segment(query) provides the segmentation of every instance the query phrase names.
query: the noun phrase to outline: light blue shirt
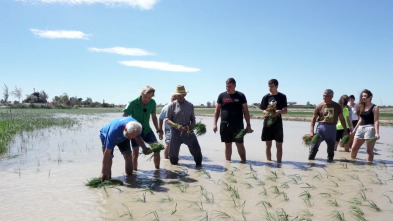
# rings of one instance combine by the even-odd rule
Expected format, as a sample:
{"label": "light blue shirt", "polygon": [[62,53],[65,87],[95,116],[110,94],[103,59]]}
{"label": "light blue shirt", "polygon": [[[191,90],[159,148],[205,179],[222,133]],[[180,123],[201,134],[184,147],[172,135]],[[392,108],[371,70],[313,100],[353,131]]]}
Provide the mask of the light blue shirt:
{"label": "light blue shirt", "polygon": [[170,127],[167,123],[165,119],[164,121],[166,114],[169,104],[166,104],[162,109],[160,114],[159,116],[159,120],[163,120],[165,125],[165,130],[170,130]]}

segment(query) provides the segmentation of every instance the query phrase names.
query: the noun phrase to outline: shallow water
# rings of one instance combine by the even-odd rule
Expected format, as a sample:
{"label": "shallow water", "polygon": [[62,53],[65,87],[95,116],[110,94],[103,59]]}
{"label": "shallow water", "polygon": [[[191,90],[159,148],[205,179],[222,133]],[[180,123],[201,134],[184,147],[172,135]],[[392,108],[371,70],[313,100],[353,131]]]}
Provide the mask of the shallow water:
{"label": "shallow water", "polygon": [[[247,164],[241,164],[235,146],[233,147],[232,162],[225,162],[224,157],[224,144],[220,142],[220,134],[214,134],[211,129],[213,118],[201,117],[196,118],[206,124],[208,133],[198,138],[204,155],[203,168],[196,168],[186,146],[181,147],[179,166],[172,166],[168,160],[161,159],[161,170],[155,170],[152,161],[147,161],[148,157],[141,155],[139,161],[139,170],[131,177],[124,177],[124,161],[119,151],[115,151],[112,172],[113,177],[125,181],[126,185],[113,188],[91,189],[85,186],[86,181],[100,174],[102,157],[101,144],[98,135],[100,128],[119,114],[106,114],[102,115],[77,116],[83,123],[70,129],[52,128],[24,134],[15,138],[10,150],[7,154],[0,158],[0,175],[2,179],[0,186],[0,220],[130,220],[228,220],[271,220],[278,220],[287,216],[289,220],[307,218],[314,220],[337,220],[340,213],[347,220],[356,220],[354,206],[364,212],[363,218],[370,220],[390,220],[393,215],[393,146],[393,127],[381,127],[381,138],[376,145],[374,164],[365,163],[366,155],[364,147],[359,153],[356,161],[349,160],[349,153],[337,150],[334,163],[326,163],[326,144],[322,143],[316,161],[307,161],[308,149],[303,146],[301,136],[309,130],[309,122],[284,121],[284,152],[282,165],[266,162],[264,143],[260,140],[262,120],[250,120],[255,133],[245,135],[245,143],[247,154]],[[372,203],[376,204],[380,211],[372,207]],[[272,155],[275,160],[275,148],[273,147]]]}

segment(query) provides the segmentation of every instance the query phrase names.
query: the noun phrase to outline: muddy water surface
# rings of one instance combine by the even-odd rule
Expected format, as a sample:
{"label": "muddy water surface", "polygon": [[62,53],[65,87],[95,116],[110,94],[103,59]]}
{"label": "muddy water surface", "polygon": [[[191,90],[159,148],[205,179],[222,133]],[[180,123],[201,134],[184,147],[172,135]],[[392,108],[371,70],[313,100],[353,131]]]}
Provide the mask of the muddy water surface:
{"label": "muddy water surface", "polygon": [[112,172],[113,177],[123,180],[126,185],[114,188],[90,189],[84,185],[88,179],[99,176],[102,158],[101,145],[98,137],[100,128],[119,114],[79,116],[82,124],[71,129],[51,128],[24,134],[15,138],[8,153],[0,158],[0,220],[193,220],[286,220],[338,220],[342,218],[349,220],[391,220],[393,213],[393,129],[389,127],[381,127],[381,138],[377,144],[374,164],[366,164],[366,149],[362,148],[356,161],[349,160],[349,154],[340,150],[336,152],[334,163],[326,163],[326,144],[322,143],[316,161],[307,161],[308,149],[302,145],[301,136],[309,130],[309,122],[284,122],[284,153],[282,165],[266,162],[263,144],[260,140],[262,120],[251,120],[254,133],[246,135],[247,163],[241,165],[235,146],[233,150],[232,162],[225,162],[224,157],[224,145],[220,141],[219,135],[213,133],[211,128],[213,119],[208,117],[197,117],[207,125],[208,133],[198,138],[204,156],[202,168],[196,168],[186,146],[181,147],[181,157],[178,166],[172,166],[168,160],[161,159],[161,170],[155,170],[152,161],[141,154],[139,162],[139,170],[131,177],[124,176],[124,161],[119,151],[115,151]]}

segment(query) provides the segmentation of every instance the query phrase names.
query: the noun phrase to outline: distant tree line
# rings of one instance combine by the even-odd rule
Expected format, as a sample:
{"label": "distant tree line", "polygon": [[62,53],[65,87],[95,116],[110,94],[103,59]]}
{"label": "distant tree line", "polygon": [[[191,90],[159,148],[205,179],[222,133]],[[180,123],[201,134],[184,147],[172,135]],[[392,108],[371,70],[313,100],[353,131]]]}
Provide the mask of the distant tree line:
{"label": "distant tree line", "polygon": [[[75,97],[77,96],[71,97],[66,93],[61,94],[63,95],[55,96],[52,101],[48,101],[49,96],[44,90],[40,91],[35,91],[31,94],[25,95],[25,99],[21,100],[23,95],[22,89],[15,86],[15,88],[13,91],[9,91],[8,86],[4,83],[3,91],[3,95],[0,101],[0,105],[13,106],[26,106],[26,104],[32,106],[36,106],[59,107],[59,106],[66,107],[113,107],[116,105],[107,103],[105,101],[101,102],[93,101],[92,98],[88,97],[86,99]],[[10,95],[18,99],[13,102],[12,104],[9,100]]]}

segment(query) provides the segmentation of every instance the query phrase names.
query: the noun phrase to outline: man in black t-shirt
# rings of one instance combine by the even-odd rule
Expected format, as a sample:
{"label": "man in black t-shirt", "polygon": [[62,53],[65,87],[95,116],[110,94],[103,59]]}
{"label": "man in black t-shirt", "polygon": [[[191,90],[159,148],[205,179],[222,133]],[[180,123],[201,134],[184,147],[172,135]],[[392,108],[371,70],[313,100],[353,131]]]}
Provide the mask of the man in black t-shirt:
{"label": "man in black t-shirt", "polygon": [[276,140],[277,156],[277,162],[281,164],[282,154],[283,132],[283,127],[281,114],[287,114],[287,99],[285,94],[278,92],[278,81],[275,79],[270,79],[268,83],[270,93],[266,94],[262,99],[260,106],[260,108],[263,112],[265,116],[261,139],[266,142],[266,156],[268,161],[271,161],[271,152],[272,140]]}
{"label": "man in black t-shirt", "polygon": [[213,131],[216,132],[217,130],[217,121],[221,114],[221,120],[220,129],[221,141],[225,143],[225,156],[227,161],[231,161],[232,149],[232,141],[236,144],[241,161],[242,162],[246,162],[246,151],[243,142],[243,138],[237,139],[235,138],[238,133],[244,128],[243,119],[243,114],[247,124],[247,132],[252,133],[253,131],[250,124],[250,117],[248,109],[247,102],[246,98],[244,94],[240,92],[235,90],[236,86],[236,82],[234,78],[229,78],[226,82],[226,92],[221,93],[218,97],[217,101],[217,105],[215,110],[214,119]]}

